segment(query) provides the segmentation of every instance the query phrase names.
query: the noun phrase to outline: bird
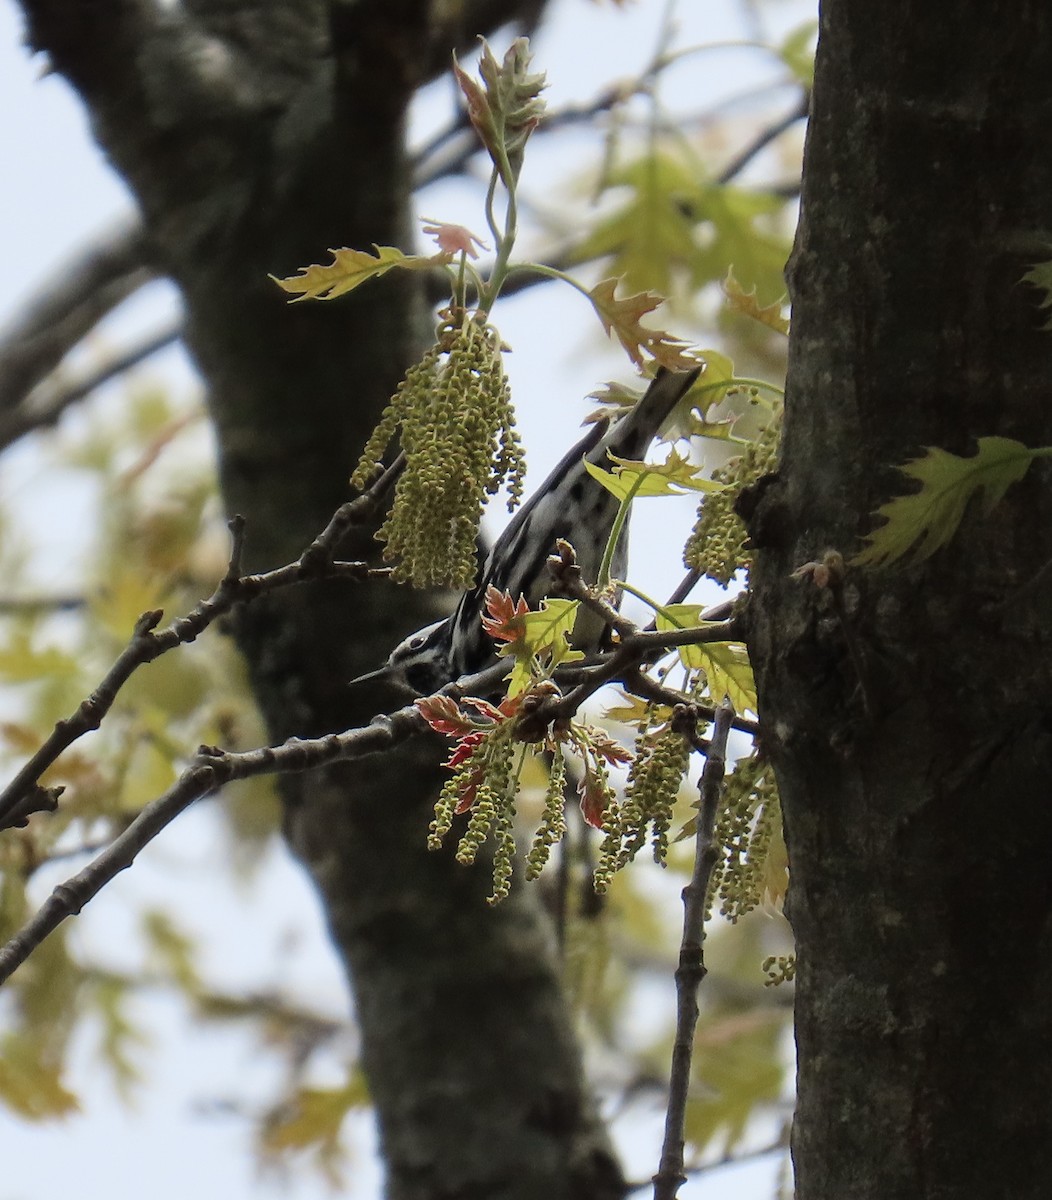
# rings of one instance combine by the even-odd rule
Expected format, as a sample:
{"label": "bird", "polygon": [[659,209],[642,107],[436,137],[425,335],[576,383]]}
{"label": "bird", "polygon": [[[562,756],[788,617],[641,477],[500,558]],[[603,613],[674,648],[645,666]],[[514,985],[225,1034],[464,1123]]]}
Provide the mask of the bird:
{"label": "bird", "polygon": [[[452,614],[408,636],[395,647],[382,667],[350,681],[355,685],[383,681],[419,696],[431,695],[450,682],[479,671],[497,659],[495,645],[481,626],[488,587],[523,597],[533,609],[553,586],[546,563],[561,538],[573,545],[584,580],[595,581],[619,506],[619,500],[587,473],[584,462],[606,467],[609,454],[626,459],[641,459],[681,399],[686,395],[704,368],[690,370],[673,372],[661,367],[642,397],[627,413],[616,419],[607,417],[595,422],[515,515],[493,545],[472,588],[464,592]],[[623,579],[627,569],[627,521],[613,556],[612,574]],[[601,630],[597,627],[591,644],[573,638],[577,649],[594,649]]]}

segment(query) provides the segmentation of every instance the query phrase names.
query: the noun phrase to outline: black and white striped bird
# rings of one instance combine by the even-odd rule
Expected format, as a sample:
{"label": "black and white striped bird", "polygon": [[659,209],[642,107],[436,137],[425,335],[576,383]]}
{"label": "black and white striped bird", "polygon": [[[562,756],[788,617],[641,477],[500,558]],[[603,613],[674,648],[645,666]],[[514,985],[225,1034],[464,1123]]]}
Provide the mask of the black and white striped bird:
{"label": "black and white striped bird", "polygon": [[[356,684],[382,679],[426,696],[460,677],[480,671],[496,659],[495,646],[481,625],[488,586],[509,592],[513,600],[522,595],[533,610],[553,586],[546,560],[555,552],[557,539],[572,543],[585,581],[595,581],[619,505],[618,500],[587,473],[583,461],[607,468],[609,453],[625,459],[641,459],[674,409],[700,374],[701,368],[685,372],[671,372],[661,369],[637,404],[621,418],[599,420],[563,458],[540,487],[516,513],[490,551],[474,588],[464,593],[452,615],[411,635],[394,648],[384,666],[352,681]],[[627,567],[627,521],[614,553],[612,576],[624,578]],[[591,639],[575,630],[574,645],[585,651],[594,649],[600,629],[596,628]]]}

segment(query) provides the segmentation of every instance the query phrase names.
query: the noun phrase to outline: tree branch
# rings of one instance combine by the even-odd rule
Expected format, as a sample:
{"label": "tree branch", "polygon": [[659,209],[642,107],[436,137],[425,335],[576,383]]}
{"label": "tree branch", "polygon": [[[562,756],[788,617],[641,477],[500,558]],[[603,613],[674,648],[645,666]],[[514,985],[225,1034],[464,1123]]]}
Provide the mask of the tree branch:
{"label": "tree branch", "polygon": [[96,239],[37,289],[37,294],[21,307],[18,317],[0,334],[0,415],[16,409],[68,354],[112,310],[160,273],[151,255],[148,239],[141,224],[134,220]]}
{"label": "tree branch", "polygon": [[[236,753],[202,745],[175,784],[159,797],[147,804],[125,829],[87,867],[57,887],[30,921],[0,950],[0,985],[7,979],[45,939],[69,917],[78,914],[93,897],[121,871],[132,865],[138,854],[190,805],[233,781],[265,774],[305,771],[337,763],[353,761],[388,750],[429,727],[412,703],[390,714],[377,714],[367,726],[313,739],[289,738],[283,745]],[[501,662],[444,689],[442,694],[457,696],[464,690],[491,689],[511,668],[508,662]]]}
{"label": "tree branch", "polygon": [[[179,645],[192,642],[210,625],[236,605],[260,595],[309,580],[321,578],[340,578],[358,581],[388,575],[387,568],[371,568],[363,562],[339,562],[330,558],[295,562],[263,574],[245,575],[239,573],[245,522],[236,516],[230,523],[233,544],[227,573],[211,596],[165,628],[156,630],[164,612],[158,609],[143,613],[136,623],[131,639],[94,691],[78,707],[71,716],[57,722],[50,736],[0,793],[0,830],[23,824],[32,812],[53,809],[61,790],[40,788],[39,778],[74,741],[98,727],[114,703],[121,688],[137,669]],[[360,512],[374,503],[370,492],[358,498]]]}
{"label": "tree branch", "polygon": [[100,366],[69,384],[54,380],[41,384],[9,412],[0,411],[0,452],[28,433],[55,425],[69,407],[90,395],[97,389],[180,339],[182,335],[181,321],[148,336]]}
{"label": "tree branch", "polygon": [[[705,905],[710,877],[718,856],[718,847],[715,840],[715,824],[725,771],[727,741],[735,711],[726,697],[717,708],[712,736],[705,748],[706,762],[700,783],[700,806],[696,829],[694,865],[691,880],[683,891],[684,917],[679,963],[676,972],[677,1012],[664,1140],[659,1168],[653,1179],[655,1200],[674,1200],[682,1183],[687,1182],[684,1167],[685,1122],[693,1053],[694,1034],[699,1013],[697,996],[699,987],[707,972],[703,950]],[[697,747],[696,717],[687,706],[680,706],[673,720],[688,739]]]}
{"label": "tree branch", "polygon": [[724,168],[717,177],[717,183],[725,186],[742,173],[752,160],[770,144],[799,121],[807,118],[810,104],[810,92],[805,90],[802,94],[798,104],[784,116],[757,134]]}

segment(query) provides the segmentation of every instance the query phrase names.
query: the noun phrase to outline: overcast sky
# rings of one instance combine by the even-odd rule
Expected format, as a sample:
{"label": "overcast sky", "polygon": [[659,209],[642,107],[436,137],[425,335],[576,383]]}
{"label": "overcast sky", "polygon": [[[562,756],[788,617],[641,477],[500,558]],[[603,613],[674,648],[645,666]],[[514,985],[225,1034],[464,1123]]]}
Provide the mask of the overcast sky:
{"label": "overcast sky", "polygon": [[[278,1195],[313,1200],[330,1194],[310,1177],[298,1175],[287,1189],[257,1177],[244,1120],[198,1108],[202,1097],[264,1098],[274,1083],[273,1066],[251,1041],[221,1028],[192,1028],[178,1005],[162,994],[143,998],[138,1008],[154,1039],[143,1059],[146,1081],[133,1112],[121,1106],[104,1083],[88,1039],[78,1048],[71,1084],[84,1095],[86,1113],[65,1123],[29,1129],[0,1112],[0,1143],[5,1149],[0,1200],[46,1200],[77,1192],[120,1200],[183,1200],[189,1195],[237,1200]],[[207,974],[220,985],[297,988],[320,1010],[339,1016],[345,1004],[342,980],[324,936],[318,905],[299,871],[278,850],[251,898],[215,882],[222,866],[208,813],[203,809],[189,814],[100,897],[78,924],[77,937],[93,954],[118,964],[131,912],[147,901],[176,907],[181,919],[209,931]],[[7,286],[0,295],[0,328],[28,290],[130,209],[129,194],[95,149],[80,105],[60,78],[42,76],[43,63],[22,49],[19,15],[12,0],[0,0],[0,154],[6,185],[0,195],[0,239]],[[549,288],[509,302],[496,318],[514,353],[509,362],[534,485],[563,451],[588,407],[580,401],[602,378],[629,377],[628,365],[595,339],[588,310],[569,289]],[[556,108],[572,99],[587,100],[610,78],[636,74],[651,52],[665,0],[638,0],[623,7],[586,0],[556,0],[550,24],[535,43],[536,62],[549,76],[548,104]],[[58,515],[62,488],[75,486],[52,475],[48,459],[30,444],[0,462],[0,506],[12,506],[45,549],[36,568],[41,585],[63,581],[82,541]],[[769,63],[752,51],[706,57],[703,70],[681,67],[665,84],[667,96],[698,110],[710,99],[739,94]],[[683,45],[749,36],[733,0],[682,0],[678,7]],[[634,555],[651,588],[670,590],[682,572],[656,531],[669,520],[666,508],[656,515],[637,514]],[[772,1166],[730,1170],[683,1190],[683,1196],[766,1197],[772,1195]],[[460,183],[433,189],[421,203],[422,213],[485,231],[476,192]],[[568,140],[528,158],[523,187],[543,196],[578,164],[582,148]],[[146,330],[175,312],[176,300],[168,285],[157,285],[113,321],[107,336],[116,344],[132,330]],[[630,1174],[644,1178],[655,1169],[661,1113],[623,1132]],[[352,1197],[377,1196],[378,1177],[365,1128],[355,1131]],[[768,30],[784,32],[808,16],[810,5],[783,0],[764,9]],[[192,372],[179,352],[170,352],[145,368],[179,387],[194,387]],[[420,136],[436,120],[422,103],[415,123]],[[436,90],[429,103],[444,104],[446,93]],[[558,403],[533,404],[532,397],[557,398]]]}

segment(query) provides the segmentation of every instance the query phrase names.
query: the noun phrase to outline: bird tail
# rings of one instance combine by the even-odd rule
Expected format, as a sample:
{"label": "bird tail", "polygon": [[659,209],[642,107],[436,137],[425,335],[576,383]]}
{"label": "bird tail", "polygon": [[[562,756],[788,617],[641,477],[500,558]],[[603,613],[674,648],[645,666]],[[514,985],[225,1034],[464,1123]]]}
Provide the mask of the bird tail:
{"label": "bird tail", "polygon": [[609,429],[588,457],[591,461],[606,466],[608,452],[624,458],[635,459],[643,457],[650,443],[659,432],[679,402],[694,383],[704,368],[700,366],[693,370],[676,373],[661,367],[647,390],[632,409]]}

